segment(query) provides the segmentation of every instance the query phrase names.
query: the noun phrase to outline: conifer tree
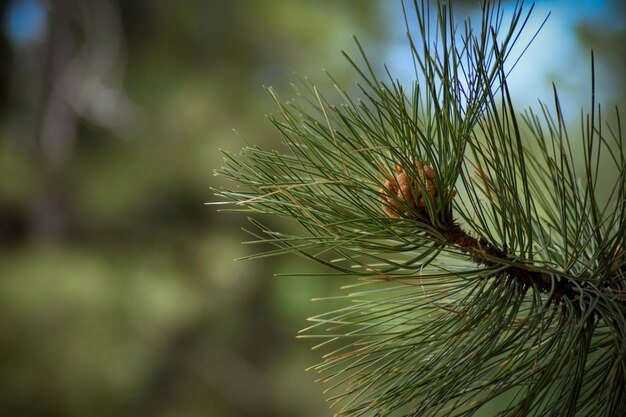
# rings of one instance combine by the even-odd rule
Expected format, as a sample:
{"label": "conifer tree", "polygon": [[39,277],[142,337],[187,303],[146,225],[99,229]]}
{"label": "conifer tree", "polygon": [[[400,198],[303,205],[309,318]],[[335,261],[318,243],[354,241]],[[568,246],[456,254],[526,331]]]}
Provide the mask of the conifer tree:
{"label": "conifer tree", "polygon": [[[407,89],[388,72],[380,78],[358,42],[360,57],[348,59],[360,77],[356,94],[335,84],[343,102],[336,106],[306,79],[296,89],[296,98],[285,102],[269,87],[278,109],[272,120],[289,150],[282,152],[246,147],[237,155],[225,153],[225,166],[216,172],[237,184],[218,193],[237,210],[275,215],[299,223],[302,233],[270,229],[252,216],[255,240],[272,244],[275,249],[261,256],[294,253],[323,264],[330,275],[355,277],[343,308],[311,318],[313,323],[301,335],[320,339],[325,354],[317,369],[338,416],[465,416],[489,412],[504,416],[626,416],[626,161],[618,110],[612,111],[610,124],[593,94],[578,131],[570,132],[555,88],[554,103],[517,111],[506,78],[522,54],[512,54],[532,10],[520,1],[508,16],[498,1],[483,1],[481,22],[456,22],[452,7],[444,0],[432,5],[417,0],[404,12],[416,81]],[[595,83],[592,56],[590,84]]]}

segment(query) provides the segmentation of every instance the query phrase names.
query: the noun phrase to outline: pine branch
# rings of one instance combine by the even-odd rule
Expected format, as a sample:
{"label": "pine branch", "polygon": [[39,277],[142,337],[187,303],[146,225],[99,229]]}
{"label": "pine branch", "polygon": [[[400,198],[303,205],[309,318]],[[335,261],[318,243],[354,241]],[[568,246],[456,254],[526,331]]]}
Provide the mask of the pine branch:
{"label": "pine branch", "polygon": [[[469,255],[474,262],[489,267],[500,267],[499,274],[511,277],[527,288],[533,288],[539,291],[550,295],[550,301],[558,305],[564,299],[571,301],[584,298],[580,293],[585,289],[590,289],[593,285],[586,281],[578,281],[576,285],[563,278],[539,271],[513,266],[516,260],[508,254],[506,248],[502,249],[495,247],[485,240],[480,240],[468,235],[456,222],[451,222],[447,227],[439,231],[445,238],[447,243],[456,246]],[[626,300],[617,299],[616,302],[622,306],[626,316]],[[611,293],[611,288],[605,284],[598,289],[606,293]]]}
{"label": "pine branch", "polygon": [[[591,112],[582,119],[581,138],[570,137],[555,88],[553,108],[540,102],[539,111],[516,112],[507,84],[508,61],[518,62],[521,57],[510,55],[530,15],[519,1],[507,20],[498,2],[484,1],[478,31],[469,20],[460,26],[443,0],[431,10],[425,2],[414,1],[417,40],[406,17],[409,46],[414,60],[416,82],[408,90],[388,73],[382,81],[360,46],[361,61],[348,57],[361,79],[359,100],[332,80],[344,103],[335,107],[313,83],[305,80],[296,90],[295,100],[283,101],[270,89],[279,111],[271,118],[289,150],[288,154],[247,147],[238,155],[225,154],[225,167],[215,172],[233,180],[237,187],[217,191],[235,210],[274,215],[298,223],[300,232],[276,231],[251,218],[253,243],[273,244],[275,249],[249,258],[295,253],[328,267],[329,275],[356,276],[344,308],[311,318],[313,324],[300,335],[324,340],[317,346],[329,351],[315,368],[332,393],[330,400],[345,416],[468,416],[492,406],[503,416],[622,416],[626,406],[626,152],[617,110],[614,124],[605,124],[592,92]],[[611,192],[603,202],[598,196],[600,185]],[[583,149],[580,159],[573,150],[574,145]],[[592,58],[592,91],[595,84]]]}

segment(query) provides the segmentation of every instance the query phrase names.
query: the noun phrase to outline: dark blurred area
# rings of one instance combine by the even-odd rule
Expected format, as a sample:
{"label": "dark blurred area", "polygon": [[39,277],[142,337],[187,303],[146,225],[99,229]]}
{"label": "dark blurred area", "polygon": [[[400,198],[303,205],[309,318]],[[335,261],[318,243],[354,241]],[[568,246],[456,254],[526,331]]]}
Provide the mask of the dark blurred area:
{"label": "dark blurred area", "polygon": [[0,415],[36,416],[320,416],[327,410],[314,376],[303,371],[318,359],[293,337],[313,308],[308,300],[337,284],[328,282],[272,278],[273,272],[290,269],[285,259],[233,263],[233,259],[252,252],[239,243],[249,237],[240,231],[246,217],[220,213],[203,203],[215,200],[210,187],[221,185],[211,172],[222,164],[218,147],[233,151],[245,145],[231,129],[237,128],[240,136],[256,144],[277,145],[280,139],[263,116],[274,108],[261,85],[270,83],[287,92],[294,71],[320,75],[325,66],[342,79],[349,79],[338,50],[350,44],[352,31],[380,39],[379,6],[374,3],[308,0],[200,1],[13,0],[0,3],[0,212]]}
{"label": "dark blurred area", "polygon": [[[217,200],[210,188],[221,185],[211,172],[222,164],[219,148],[235,151],[245,144],[240,138],[261,146],[278,147],[280,138],[263,116],[275,108],[261,85],[270,84],[289,95],[289,83],[297,78],[291,71],[325,80],[322,67],[349,86],[355,76],[338,50],[354,50],[350,35],[355,32],[374,58],[389,59],[385,42],[393,42],[400,23],[389,10],[391,2],[352,0],[210,0],[206,1],[94,0],[0,0],[0,303],[0,415],[29,416],[126,416],[307,417],[330,415],[314,375],[303,370],[320,359],[293,337],[307,316],[330,309],[309,302],[310,297],[330,295],[339,283],[318,278],[272,278],[273,273],[313,268],[285,258],[232,262],[254,250],[239,243],[249,238],[242,230],[246,216],[219,212],[203,203]],[[579,27],[584,39],[604,45],[624,44],[624,27],[606,34],[592,25]],[[620,47],[610,56],[624,64],[624,47]]]}

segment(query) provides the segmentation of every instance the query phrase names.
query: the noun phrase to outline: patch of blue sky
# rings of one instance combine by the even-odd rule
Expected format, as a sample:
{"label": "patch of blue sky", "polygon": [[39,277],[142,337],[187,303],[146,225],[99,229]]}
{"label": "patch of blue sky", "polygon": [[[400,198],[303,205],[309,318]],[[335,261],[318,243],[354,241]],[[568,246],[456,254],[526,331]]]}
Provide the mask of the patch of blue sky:
{"label": "patch of blue sky", "polygon": [[41,38],[44,32],[46,25],[46,13],[44,8],[40,1],[32,0],[12,0],[8,6],[4,22],[4,30],[10,40],[19,45],[29,43],[37,40]]}
{"label": "patch of blue sky", "polygon": [[[591,92],[591,76],[590,51],[588,46],[582,43],[577,34],[577,29],[580,25],[589,24],[598,29],[598,33],[606,35],[624,29],[624,19],[620,13],[616,13],[618,0],[582,0],[572,1],[540,0],[535,2],[535,6],[527,25],[511,54],[514,59],[509,61],[510,66],[530,41],[546,17],[550,15],[546,23],[510,74],[508,80],[509,87],[513,98],[518,108],[531,106],[536,108],[538,98],[547,103],[553,103],[552,82],[556,84],[564,113],[578,119],[581,107],[589,108]],[[405,27],[401,9],[396,2],[389,2],[390,14],[396,32],[385,58],[391,73],[407,86],[415,79],[411,55],[405,39]],[[622,81],[619,71],[613,71],[601,65],[602,59],[596,59],[596,95],[601,102],[616,103],[622,98],[618,96],[620,89],[615,86]],[[457,20],[469,17],[472,21],[475,28],[480,24],[480,12],[479,8],[455,8],[455,16]],[[503,3],[505,16],[510,16],[515,8],[515,2],[509,1]],[[524,10],[529,10],[532,3],[527,2]],[[411,6],[407,6],[410,21]],[[412,26],[411,30],[414,35],[418,32]]]}

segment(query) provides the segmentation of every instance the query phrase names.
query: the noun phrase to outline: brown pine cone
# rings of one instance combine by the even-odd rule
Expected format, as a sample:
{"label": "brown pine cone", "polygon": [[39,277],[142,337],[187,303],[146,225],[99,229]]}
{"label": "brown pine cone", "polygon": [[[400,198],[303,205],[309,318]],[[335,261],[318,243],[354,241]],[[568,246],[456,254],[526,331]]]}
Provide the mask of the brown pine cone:
{"label": "brown pine cone", "polygon": [[401,217],[414,219],[416,209],[424,209],[426,204],[424,194],[428,195],[433,201],[436,197],[436,190],[435,173],[427,162],[416,162],[416,168],[420,181],[410,176],[401,166],[397,165],[395,177],[386,181],[384,187],[380,189],[380,200],[384,212],[389,216],[393,218],[401,218]]}

